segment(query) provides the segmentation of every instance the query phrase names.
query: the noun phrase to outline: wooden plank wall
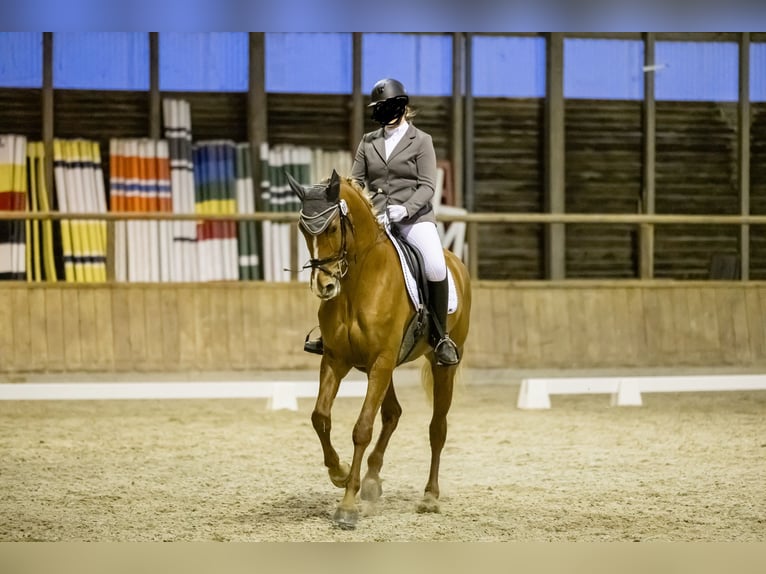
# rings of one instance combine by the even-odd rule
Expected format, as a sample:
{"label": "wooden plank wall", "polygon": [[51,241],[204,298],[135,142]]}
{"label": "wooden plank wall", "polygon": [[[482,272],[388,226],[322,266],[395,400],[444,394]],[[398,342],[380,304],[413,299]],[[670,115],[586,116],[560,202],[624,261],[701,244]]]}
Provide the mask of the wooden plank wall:
{"label": "wooden plank wall", "polygon": [[[355,151],[359,142],[350,140],[352,103],[350,96],[341,95],[291,94],[268,93],[268,131],[270,144],[290,144],[328,149]],[[417,126],[431,134],[438,159],[448,159],[450,147],[450,98],[430,97],[419,96],[411,98],[411,104],[416,114],[414,122]],[[365,107],[364,123],[363,130],[367,132],[380,128],[370,118]],[[364,106],[369,102],[369,98],[365,98]]]}
{"label": "wooden plank wall", "polygon": [[290,144],[334,150],[351,150],[350,138],[351,112],[351,95],[278,94],[267,94],[268,104],[267,118],[268,124],[268,139],[270,144]]}
{"label": "wooden plank wall", "polygon": [[[710,214],[735,215],[739,213],[739,195],[737,177],[737,147],[736,140],[737,118],[736,105],[710,102],[657,102],[656,212],[662,214]],[[709,226],[670,225],[658,227],[655,233],[655,278],[704,279],[709,276],[711,257],[715,254],[737,253],[739,227]]]}
{"label": "wooden plank wall", "polygon": [[42,129],[42,89],[16,89],[0,88],[0,133],[22,135],[32,139],[41,139]]}
{"label": "wooden plank wall", "polygon": [[[657,102],[657,213],[736,214],[739,208],[736,157],[736,105],[711,102]],[[567,100],[565,112],[567,211],[574,212],[636,213],[641,182],[641,102],[605,100]],[[475,204],[478,212],[542,212],[544,194],[543,99],[478,98],[474,100]],[[82,137],[101,141],[104,172],[108,173],[108,138],[113,137],[146,137],[149,132],[149,94],[143,92],[73,90],[54,91],[55,137]],[[270,145],[289,143],[332,149],[355,149],[357,142],[350,142],[351,96],[316,94],[268,94],[268,136]],[[637,277],[637,242],[633,225],[567,225],[567,277],[611,279]],[[737,252],[738,227],[677,225],[656,227],[655,277],[673,279],[708,279],[712,254]],[[490,224],[479,227],[479,278],[491,280],[532,280],[544,278],[543,226]],[[161,95],[188,99],[192,105],[192,127],[195,140],[225,138],[243,141],[247,138],[247,105],[245,93],[208,93],[180,92]],[[0,133],[18,133],[37,140],[41,134],[41,90],[1,88],[0,99]],[[751,212],[766,215],[766,103],[752,103]],[[450,99],[446,97],[413,97],[417,125],[432,134],[438,159],[448,159],[451,145]],[[766,279],[766,226],[751,228],[751,279]],[[365,113],[365,132],[376,128]]]}
{"label": "wooden plank wall", "polygon": [[[539,213],[543,211],[544,198],[543,127],[544,103],[542,99],[475,98],[474,134],[475,158],[475,205],[478,212],[504,212]],[[479,276],[483,279],[538,279],[544,277],[543,244],[543,227],[539,225],[515,225],[487,224],[479,228]]]}
{"label": "wooden plank wall", "polygon": [[85,138],[101,142],[103,157],[110,138],[134,138],[149,137],[149,96],[147,92],[126,91],[63,90],[54,90],[54,135],[58,138]]}
{"label": "wooden plank wall", "polygon": [[[144,373],[207,374],[260,372],[276,369],[317,369],[320,358],[302,352],[304,336],[314,324],[318,302],[305,283],[276,284],[259,282],[183,285],[53,285],[0,283],[0,379],[21,380],[27,375],[93,373],[104,375]],[[471,367],[530,369],[576,369],[698,367],[766,368],[766,282],[642,282],[629,280],[604,283],[587,281],[549,282],[475,281],[471,331],[464,360]]]}
{"label": "wooden plank wall", "polygon": [[[587,100],[565,100],[565,141],[566,213],[641,213],[643,139],[642,126],[642,101]],[[566,277],[571,278],[638,278],[638,227],[629,225],[609,224],[580,225],[574,224],[566,228]]]}
{"label": "wooden plank wall", "polygon": [[[739,214],[739,201],[737,175],[736,104],[709,102],[657,102],[657,214]],[[642,164],[641,102],[610,100],[567,100],[565,109],[566,149],[566,210],[572,213],[640,213],[641,168]],[[494,99],[475,99],[475,183],[477,212],[541,212],[543,208],[543,135],[542,100]],[[567,225],[566,249],[567,277],[575,279],[597,278],[602,279],[633,278],[638,276],[636,228],[632,225]],[[656,227],[655,275],[662,279],[708,279],[712,255],[737,253],[738,226],[667,225]],[[541,227],[533,225],[485,225],[481,227],[479,272],[481,279],[543,279]],[[751,178],[753,213],[766,214],[766,104],[752,104],[752,143]],[[751,243],[751,277],[766,278],[766,228],[753,227]]]}
{"label": "wooden plank wall", "polygon": [[490,367],[583,369],[699,367],[766,367],[766,283],[632,281],[601,283],[588,281],[551,283],[547,282],[480,282],[477,287],[472,319],[475,328],[471,335],[470,364]]}

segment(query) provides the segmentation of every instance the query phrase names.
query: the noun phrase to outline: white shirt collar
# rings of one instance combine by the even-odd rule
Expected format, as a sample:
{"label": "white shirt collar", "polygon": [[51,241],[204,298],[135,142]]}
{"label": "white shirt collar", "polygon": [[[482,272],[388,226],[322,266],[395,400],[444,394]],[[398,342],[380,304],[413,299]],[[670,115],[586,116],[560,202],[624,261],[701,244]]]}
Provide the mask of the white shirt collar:
{"label": "white shirt collar", "polygon": [[387,140],[395,135],[402,137],[409,127],[410,124],[406,121],[404,121],[394,128],[384,127],[384,136]]}

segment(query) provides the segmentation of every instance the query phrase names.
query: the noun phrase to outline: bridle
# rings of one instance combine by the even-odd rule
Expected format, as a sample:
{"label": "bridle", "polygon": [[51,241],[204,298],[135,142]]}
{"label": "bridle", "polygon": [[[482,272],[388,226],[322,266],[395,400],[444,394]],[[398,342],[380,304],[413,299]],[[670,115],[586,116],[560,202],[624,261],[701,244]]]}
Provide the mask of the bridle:
{"label": "bridle", "polygon": [[[348,208],[345,200],[341,199],[338,203],[332,205],[323,211],[312,215],[306,215],[302,209],[299,214],[300,224],[306,232],[314,236],[320,236],[325,231],[336,215],[340,217],[341,233],[341,245],[338,251],[329,257],[318,259],[311,258],[301,269],[318,270],[340,281],[347,274],[349,267],[348,260],[346,222],[350,225],[353,233],[353,225],[348,217]],[[338,270],[334,272],[330,271],[326,266],[338,262]]]}

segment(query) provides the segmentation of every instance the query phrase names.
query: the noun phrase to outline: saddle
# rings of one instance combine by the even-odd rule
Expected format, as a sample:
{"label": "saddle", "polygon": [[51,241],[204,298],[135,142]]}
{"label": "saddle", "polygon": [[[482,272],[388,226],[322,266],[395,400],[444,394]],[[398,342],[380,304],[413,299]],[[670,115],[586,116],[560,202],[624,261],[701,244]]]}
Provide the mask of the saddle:
{"label": "saddle", "polygon": [[416,310],[405,329],[398,357],[397,366],[411,360],[410,356],[416,345],[424,336],[428,336],[429,330],[428,292],[424,261],[422,254],[417,248],[403,240],[394,226],[391,227],[389,236],[397,247],[400,255],[415,281],[419,302],[416,306]]}

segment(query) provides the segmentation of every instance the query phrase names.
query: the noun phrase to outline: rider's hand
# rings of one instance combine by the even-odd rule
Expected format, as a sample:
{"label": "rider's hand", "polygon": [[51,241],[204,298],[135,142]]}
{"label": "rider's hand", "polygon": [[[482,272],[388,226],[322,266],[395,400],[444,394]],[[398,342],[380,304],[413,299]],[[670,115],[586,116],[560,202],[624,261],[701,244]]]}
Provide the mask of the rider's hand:
{"label": "rider's hand", "polygon": [[393,222],[398,222],[402,220],[407,217],[407,212],[406,208],[402,205],[392,205],[387,208],[388,218]]}

